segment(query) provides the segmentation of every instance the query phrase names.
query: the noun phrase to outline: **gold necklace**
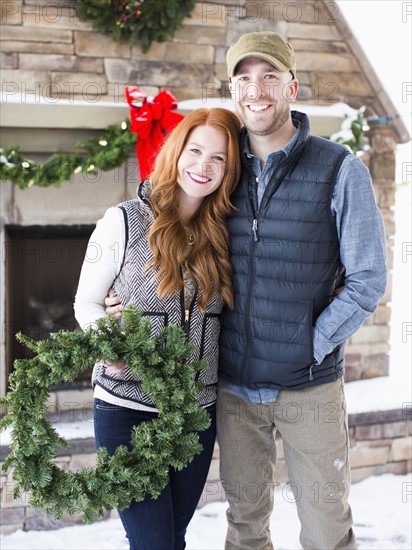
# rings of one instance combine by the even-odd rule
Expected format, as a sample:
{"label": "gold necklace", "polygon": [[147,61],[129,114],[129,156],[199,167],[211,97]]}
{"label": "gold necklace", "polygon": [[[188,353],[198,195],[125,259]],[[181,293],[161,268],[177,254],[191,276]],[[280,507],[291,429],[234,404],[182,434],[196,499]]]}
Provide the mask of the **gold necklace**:
{"label": "gold necklace", "polygon": [[184,227],[186,233],[187,241],[188,246],[192,246],[194,243],[194,237],[189,228],[188,227]]}

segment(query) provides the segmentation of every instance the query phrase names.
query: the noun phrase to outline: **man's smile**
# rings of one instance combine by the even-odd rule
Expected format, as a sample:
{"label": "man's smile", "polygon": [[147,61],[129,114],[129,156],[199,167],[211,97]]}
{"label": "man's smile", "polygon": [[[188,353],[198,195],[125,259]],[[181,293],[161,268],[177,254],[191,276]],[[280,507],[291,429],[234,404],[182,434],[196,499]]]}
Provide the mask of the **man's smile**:
{"label": "man's smile", "polygon": [[247,105],[248,109],[252,111],[253,112],[261,112],[265,111],[272,106],[269,104],[249,104],[251,105]]}

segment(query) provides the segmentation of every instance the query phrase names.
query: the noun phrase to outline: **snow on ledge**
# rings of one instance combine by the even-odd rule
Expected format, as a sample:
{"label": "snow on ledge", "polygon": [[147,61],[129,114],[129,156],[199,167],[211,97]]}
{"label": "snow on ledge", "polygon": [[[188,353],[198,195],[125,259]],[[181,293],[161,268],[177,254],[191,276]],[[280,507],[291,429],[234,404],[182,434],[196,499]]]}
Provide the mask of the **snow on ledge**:
{"label": "snow on ledge", "polygon": [[[356,116],[357,111],[345,103],[341,102],[332,103],[329,105],[325,105],[306,103],[300,103],[298,102],[291,105],[291,109],[303,112],[309,116],[336,117],[343,119],[347,117],[351,117]],[[225,108],[234,112],[236,111],[235,105],[230,98],[202,98],[186,100],[179,102],[178,107],[180,111],[191,111],[200,108],[214,108],[218,107]]]}
{"label": "snow on ledge", "polygon": [[[406,379],[397,379],[392,376],[387,377],[381,377],[350,382],[345,384],[345,392],[347,404],[347,410],[349,415],[354,414],[395,410],[401,410],[407,403],[410,407],[411,399],[410,391],[411,385]],[[91,412],[84,410],[81,419],[67,422],[59,422],[53,423],[53,426],[60,435],[67,440],[79,439],[94,438],[94,431],[93,416]],[[9,428],[0,433],[0,442],[2,446],[8,446],[11,442],[11,429]]]}
{"label": "snow on ledge", "polygon": [[405,375],[405,379],[398,379],[393,376],[385,376],[376,378],[354,381],[345,384],[345,391],[348,415],[369,412],[377,412],[402,409],[407,403],[410,407],[411,401],[411,382]]}
{"label": "snow on ledge", "polygon": [[[0,99],[2,104],[1,117],[1,127],[21,128],[102,129],[111,124],[119,124],[129,117],[129,105],[125,102],[103,101],[97,100],[93,101],[47,98],[35,95],[14,95],[2,93]],[[298,110],[307,114],[311,121],[312,133],[329,137],[333,133],[339,131],[343,120],[356,116],[356,111],[345,103],[340,102],[327,105],[304,103],[296,103],[291,105],[292,110]],[[201,98],[185,100],[178,103],[178,111],[183,114],[187,114],[196,108],[210,108],[221,107],[235,112],[235,106],[231,98]],[[149,102],[154,98],[148,97]]]}

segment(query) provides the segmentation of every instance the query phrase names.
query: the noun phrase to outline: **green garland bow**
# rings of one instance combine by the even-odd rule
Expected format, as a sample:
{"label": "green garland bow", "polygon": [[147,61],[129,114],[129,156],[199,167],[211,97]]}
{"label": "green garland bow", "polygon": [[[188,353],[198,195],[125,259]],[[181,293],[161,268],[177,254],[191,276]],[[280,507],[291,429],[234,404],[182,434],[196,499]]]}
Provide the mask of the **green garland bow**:
{"label": "green garland bow", "polygon": [[[53,185],[59,188],[63,182],[70,180],[76,173],[91,173],[96,174],[98,170],[107,171],[112,170],[120,166],[125,162],[136,143],[136,136],[129,131],[130,121],[125,121],[118,125],[109,125],[99,138],[76,144],[75,148],[79,152],[75,153],[61,154],[55,153],[43,164],[25,158],[20,152],[18,147],[13,145],[4,150],[0,148],[0,180],[9,181],[22,189],[34,186],[47,187]],[[86,151],[86,156],[79,151]]]}
{"label": "green garland bow", "polygon": [[[0,402],[9,410],[0,422],[0,429],[12,426],[11,451],[4,464],[4,470],[14,466],[15,498],[25,491],[31,492],[30,504],[60,519],[64,513],[84,512],[84,522],[91,523],[106,510],[128,507],[132,499],[140,501],[147,495],[157,498],[167,484],[169,465],[181,471],[202,449],[195,431],[205,430],[211,422],[208,413],[197,405],[196,397],[203,384],[194,381],[195,372],[206,366],[203,361],[191,365],[186,363],[194,347],[186,341],[184,331],[176,325],[168,325],[155,338],[150,338],[150,321],[142,317],[137,307],[132,305],[123,312],[124,325],[123,330],[111,315],[97,321],[97,328],[86,331],[60,331],[51,335],[49,340],[35,341],[19,333],[16,338],[35,352],[34,358],[15,361],[15,370],[10,377],[11,391]],[[96,468],[85,468],[75,473],[64,471],[52,462],[56,457],[56,446],[67,447],[68,443],[56,433],[47,418],[47,399],[51,386],[62,381],[69,382],[102,357],[115,364],[124,359],[133,373],[143,380],[143,390],[150,394],[159,412],[158,418],[136,427],[132,435],[132,451],[121,445],[110,459],[105,449],[98,450]]]}

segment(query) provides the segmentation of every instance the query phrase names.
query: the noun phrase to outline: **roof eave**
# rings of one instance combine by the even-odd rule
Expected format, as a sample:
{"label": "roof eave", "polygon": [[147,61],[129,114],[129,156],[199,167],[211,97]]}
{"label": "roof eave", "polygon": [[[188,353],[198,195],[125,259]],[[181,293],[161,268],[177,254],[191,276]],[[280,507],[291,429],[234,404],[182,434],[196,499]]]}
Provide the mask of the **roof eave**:
{"label": "roof eave", "polygon": [[[372,106],[379,116],[395,115],[398,110],[385,90],[374,69],[355,36],[341,11],[339,11],[339,17],[336,22],[336,26],[361,67],[363,74],[368,81],[375,95],[375,100]],[[401,118],[398,118],[389,124],[394,130],[395,137],[398,143],[408,143],[411,139],[409,132]],[[326,9],[330,9],[330,1],[323,0]]]}

